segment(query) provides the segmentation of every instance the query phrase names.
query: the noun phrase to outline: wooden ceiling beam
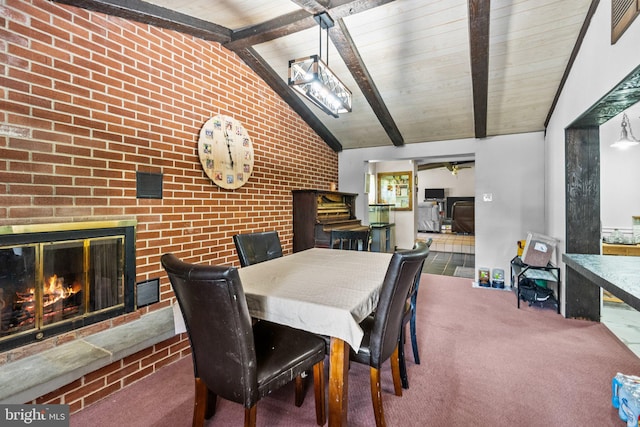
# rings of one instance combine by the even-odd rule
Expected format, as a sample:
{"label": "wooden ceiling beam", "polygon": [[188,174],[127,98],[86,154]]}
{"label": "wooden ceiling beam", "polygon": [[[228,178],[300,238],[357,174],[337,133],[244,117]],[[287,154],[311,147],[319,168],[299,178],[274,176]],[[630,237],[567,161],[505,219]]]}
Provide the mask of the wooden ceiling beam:
{"label": "wooden ceiling beam", "polygon": [[395,0],[335,0],[331,2],[322,2],[315,0],[291,0],[302,9],[250,27],[234,31],[230,42],[224,45],[231,50],[241,49],[266,42],[315,27],[318,25],[312,16],[318,13],[327,12],[335,20],[362,12],[390,2]]}
{"label": "wooden ceiling beam", "polygon": [[231,40],[232,30],[225,27],[180,13],[152,4],[138,0],[54,0],[56,2],[115,16],[187,34],[206,40],[225,43]]}
{"label": "wooden ceiling beam", "polygon": [[487,113],[488,91],[489,57],[489,44],[490,0],[468,0],[470,49],[472,81],[475,137],[484,139],[487,135]]}
{"label": "wooden ceiling beam", "polygon": [[225,47],[231,50],[238,50],[255,45],[270,41],[311,28],[317,25],[312,15],[304,10],[298,10],[249,27],[234,31],[229,42],[225,43]]}
{"label": "wooden ceiling beam", "polygon": [[335,26],[330,29],[329,33],[332,41],[372,109],[376,115],[380,123],[395,146],[404,146],[404,139],[376,86],[349,33],[342,19],[340,19]]}

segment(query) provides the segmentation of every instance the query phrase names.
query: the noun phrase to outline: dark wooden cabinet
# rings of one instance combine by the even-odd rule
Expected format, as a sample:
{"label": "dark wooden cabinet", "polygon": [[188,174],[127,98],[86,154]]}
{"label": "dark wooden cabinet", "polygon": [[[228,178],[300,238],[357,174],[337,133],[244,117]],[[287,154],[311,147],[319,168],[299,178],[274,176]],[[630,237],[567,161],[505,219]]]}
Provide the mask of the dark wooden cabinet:
{"label": "dark wooden cabinet", "polygon": [[334,229],[358,229],[367,228],[355,217],[355,200],[358,194],[332,191],[314,190],[293,190],[293,251],[297,252],[314,247],[329,247],[330,231]]}

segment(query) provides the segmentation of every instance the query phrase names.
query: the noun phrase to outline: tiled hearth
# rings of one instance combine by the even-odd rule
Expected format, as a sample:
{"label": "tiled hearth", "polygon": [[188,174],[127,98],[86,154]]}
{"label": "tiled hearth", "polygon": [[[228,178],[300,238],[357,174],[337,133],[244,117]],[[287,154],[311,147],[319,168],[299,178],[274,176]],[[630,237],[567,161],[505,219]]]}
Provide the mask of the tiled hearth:
{"label": "tiled hearth", "polygon": [[419,232],[416,238],[426,240],[432,237],[433,241],[430,250],[436,252],[464,253],[465,254],[475,254],[475,235],[462,235],[451,233],[425,233]]}

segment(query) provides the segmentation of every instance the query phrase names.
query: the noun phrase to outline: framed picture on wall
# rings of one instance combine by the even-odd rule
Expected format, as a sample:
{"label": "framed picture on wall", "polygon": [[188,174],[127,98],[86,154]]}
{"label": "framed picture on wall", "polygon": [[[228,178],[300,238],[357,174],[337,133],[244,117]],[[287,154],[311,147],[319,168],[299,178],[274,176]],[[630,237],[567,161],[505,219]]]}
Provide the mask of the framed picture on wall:
{"label": "framed picture on wall", "polygon": [[401,172],[383,172],[377,174],[378,193],[378,203],[389,204],[393,205],[395,210],[412,210],[412,202],[413,198],[412,191],[412,171],[403,171]]}

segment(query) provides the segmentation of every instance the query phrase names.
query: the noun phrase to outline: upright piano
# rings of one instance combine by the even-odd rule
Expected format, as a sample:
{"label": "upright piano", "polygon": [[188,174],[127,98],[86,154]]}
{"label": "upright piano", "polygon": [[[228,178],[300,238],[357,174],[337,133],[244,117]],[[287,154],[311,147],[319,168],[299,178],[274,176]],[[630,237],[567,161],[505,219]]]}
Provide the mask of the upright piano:
{"label": "upright piano", "polygon": [[369,227],[361,224],[361,220],[357,219],[355,215],[355,200],[358,194],[333,191],[315,190],[293,190],[293,251],[297,252],[314,247],[329,247],[330,233],[332,229],[350,229],[357,230],[365,229]]}

